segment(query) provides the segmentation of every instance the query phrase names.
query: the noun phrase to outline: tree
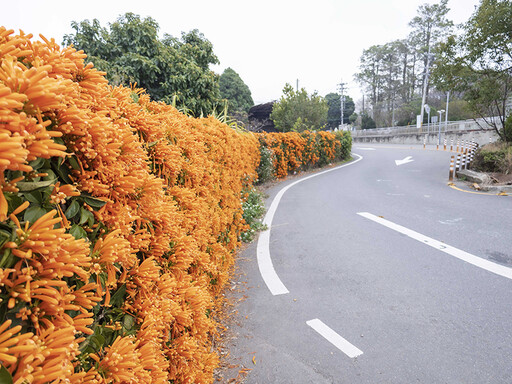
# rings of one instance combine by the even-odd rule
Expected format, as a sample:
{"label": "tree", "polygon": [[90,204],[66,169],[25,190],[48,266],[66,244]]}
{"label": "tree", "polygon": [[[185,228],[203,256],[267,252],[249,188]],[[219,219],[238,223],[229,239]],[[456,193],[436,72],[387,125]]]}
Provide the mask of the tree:
{"label": "tree", "polygon": [[369,129],[376,128],[376,124],[374,120],[365,112],[364,111],[361,115],[361,128],[364,129]]}
{"label": "tree", "polygon": [[199,30],[195,29],[187,33],[183,32],[180,40],[165,33],[163,41],[171,55],[169,68],[170,68],[169,78],[161,86],[167,92],[163,100],[170,103],[174,95],[178,96],[179,104],[192,111],[195,116],[211,113],[222,106],[219,89],[219,76],[209,69],[209,64],[219,64],[218,58],[213,54],[213,46]]}
{"label": "tree", "polygon": [[[409,24],[411,31],[408,38],[397,40],[381,45],[374,45],[363,51],[360,59],[359,72],[354,76],[362,87],[369,104],[369,114],[378,126],[393,126],[398,121],[408,121],[416,116],[421,107],[414,100],[423,96],[426,102],[430,89],[430,83],[427,72],[432,60],[432,53],[441,40],[450,33],[453,23],[445,17],[449,10],[447,6],[447,0],[442,0],[437,4],[423,4],[418,8],[417,16],[413,18]],[[417,104],[418,108],[411,115],[410,107]]]}
{"label": "tree", "polygon": [[416,61],[415,56],[407,41],[403,40],[397,40],[392,42],[381,45],[375,45],[364,51],[360,59],[360,72],[355,75],[356,80],[361,84],[369,102],[372,117],[377,121],[378,125],[393,125],[393,118],[395,110],[401,105],[408,103],[413,99],[416,81],[414,73],[414,69]]}
{"label": "tree", "polygon": [[[329,108],[328,110],[327,121],[328,126],[332,129],[336,128],[340,125],[341,119],[341,95],[334,93],[330,93],[324,96]],[[344,119],[344,124],[350,124],[349,116],[353,114],[355,109],[355,104],[353,100],[350,96],[346,95],[344,97],[344,109],[343,113]]]}
{"label": "tree", "polygon": [[429,75],[430,65],[432,61],[431,54],[439,42],[451,33],[453,26],[453,22],[445,17],[450,10],[447,6],[448,0],[441,0],[439,4],[423,4],[418,9],[417,16],[410,21],[409,26],[413,29],[409,36],[411,44],[422,59],[423,63],[422,80],[423,89],[421,114],[422,118],[424,114],[423,105],[428,101],[429,85],[430,87]]}
{"label": "tree", "polygon": [[178,106],[185,108],[194,115],[206,114],[214,111],[216,107],[221,105],[217,75],[208,66],[219,62],[213,51],[213,46],[197,29],[184,34],[178,39],[166,34],[161,41],[158,37],[158,23],[150,17],[143,19],[132,13],[125,13],[107,28],[101,27],[99,20],[74,22],[71,25],[75,32],[64,36],[64,45],[73,44],[76,48],[85,52],[98,69],[106,71],[108,80],[115,85],[129,85],[135,83],[146,89],[152,98],[170,103],[177,99]]}
{"label": "tree", "polygon": [[362,55],[360,58],[360,72],[355,75],[356,80],[364,87],[364,91],[369,97],[369,102],[372,107],[376,105],[380,98],[382,82],[381,70],[382,50],[382,46],[374,45],[369,48],[364,50]]}
{"label": "tree", "polygon": [[294,131],[315,130],[322,129],[325,125],[327,121],[328,104],[324,98],[315,93],[308,95],[305,89],[301,88],[299,91],[295,91],[291,85],[287,83],[283,90],[283,96],[274,105],[270,117],[277,129],[283,132]]}
{"label": "tree", "polygon": [[488,124],[493,127],[503,140],[508,140],[508,135],[504,133],[505,121],[507,117],[506,104],[512,94],[512,1],[508,0],[483,0],[463,28],[463,37],[450,36],[440,48],[434,70],[433,78],[437,87],[441,89],[454,90],[462,93],[471,110]]}
{"label": "tree", "polygon": [[220,77],[219,82],[220,96],[223,98],[228,100],[229,108],[229,112],[241,112],[248,113],[249,110],[254,104],[249,87],[245,84],[237,72],[230,68],[226,68]]}
{"label": "tree", "polygon": [[352,113],[349,117],[350,124],[354,125],[355,123],[356,125],[356,122],[359,116],[356,112]]}

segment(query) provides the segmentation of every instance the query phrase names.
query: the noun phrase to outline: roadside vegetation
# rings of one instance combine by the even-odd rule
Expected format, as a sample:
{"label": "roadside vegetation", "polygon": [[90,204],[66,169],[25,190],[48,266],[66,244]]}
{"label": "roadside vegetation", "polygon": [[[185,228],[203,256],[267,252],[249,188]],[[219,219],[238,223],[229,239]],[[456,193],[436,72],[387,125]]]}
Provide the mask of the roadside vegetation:
{"label": "roadside vegetation", "polygon": [[266,211],[265,207],[264,194],[255,187],[250,187],[243,194],[243,199],[244,201],[242,205],[243,212],[242,216],[248,228],[241,233],[241,241],[248,243],[253,241],[258,232],[267,229],[267,225],[263,225],[261,221]]}
{"label": "roadside vegetation", "polygon": [[[2,341],[0,382],[43,383],[58,380],[80,383],[130,382],[135,383],[211,383],[219,358],[213,345],[219,329],[215,314],[224,301],[222,291],[229,280],[240,240],[250,241],[262,226],[260,219],[264,212],[262,196],[253,187],[259,175],[268,180],[349,157],[351,144],[350,134],[322,132],[254,134],[229,121],[226,113],[200,118],[189,107],[181,107],[183,114],[170,103],[156,102],[144,89],[110,84],[105,73],[86,63],[87,55],[71,47],[61,48],[52,40],[37,41],[0,26],[0,170],[0,337]],[[130,14],[125,21],[137,24],[140,20]]]}
{"label": "roadside vegetation", "polygon": [[512,145],[504,142],[495,142],[497,143],[488,144],[479,149],[471,165],[472,169],[477,171],[491,173],[495,174],[512,175]]}
{"label": "roadside vegetation", "polygon": [[471,165],[471,169],[482,172],[490,173],[496,182],[512,184],[512,115],[510,115],[505,122],[505,128],[501,131],[504,139],[496,142],[485,145],[477,150],[475,157]]}

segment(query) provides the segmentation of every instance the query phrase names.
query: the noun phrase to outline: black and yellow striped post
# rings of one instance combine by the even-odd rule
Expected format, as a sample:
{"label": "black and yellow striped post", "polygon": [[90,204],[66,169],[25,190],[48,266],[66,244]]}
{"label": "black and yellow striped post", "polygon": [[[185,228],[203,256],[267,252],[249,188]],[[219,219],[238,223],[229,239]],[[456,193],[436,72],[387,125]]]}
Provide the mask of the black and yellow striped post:
{"label": "black and yellow striped post", "polygon": [[455,176],[461,169],[461,155],[459,154],[457,154],[457,157],[455,167]]}
{"label": "black and yellow striped post", "polygon": [[451,140],[450,152],[453,152],[454,139],[452,137]]}
{"label": "black and yellow striped post", "polygon": [[444,138],[444,151],[446,151],[447,147],[447,140],[448,139]]}
{"label": "black and yellow striped post", "polygon": [[476,144],[474,143],[472,143],[470,151],[468,155],[469,157],[468,161],[468,165],[470,165],[472,162],[473,161],[476,147]]}
{"label": "black and yellow striped post", "polygon": [[449,177],[449,181],[453,181],[454,173],[454,156],[451,156],[450,164]]}

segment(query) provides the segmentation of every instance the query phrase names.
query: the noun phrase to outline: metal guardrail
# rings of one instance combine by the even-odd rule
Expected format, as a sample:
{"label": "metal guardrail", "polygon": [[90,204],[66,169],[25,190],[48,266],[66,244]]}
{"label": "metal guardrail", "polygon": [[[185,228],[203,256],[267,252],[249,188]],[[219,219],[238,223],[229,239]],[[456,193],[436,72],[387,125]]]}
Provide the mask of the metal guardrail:
{"label": "metal guardrail", "polygon": [[392,136],[399,135],[438,134],[440,129],[441,134],[445,133],[470,131],[493,130],[494,128],[486,123],[483,119],[477,119],[478,123],[474,120],[469,120],[450,122],[447,123],[449,124],[441,123],[440,128],[438,123],[436,124],[425,125],[420,128],[413,126],[406,126],[356,130],[351,131],[352,137],[369,137]]}

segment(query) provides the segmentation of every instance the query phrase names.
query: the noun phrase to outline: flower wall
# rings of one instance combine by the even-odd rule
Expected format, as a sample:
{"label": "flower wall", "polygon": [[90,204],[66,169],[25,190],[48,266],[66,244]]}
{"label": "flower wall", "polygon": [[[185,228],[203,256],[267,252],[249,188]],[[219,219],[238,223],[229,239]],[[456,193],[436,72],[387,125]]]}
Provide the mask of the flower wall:
{"label": "flower wall", "polygon": [[234,130],[212,118],[198,119],[186,117],[171,106],[154,102],[141,90],[109,86],[103,74],[84,62],[85,55],[71,48],[61,49],[52,40],[34,41],[30,35],[19,35],[0,27],[0,346],[1,378],[6,380],[10,374],[15,383],[122,383],[208,383],[219,360],[211,342],[217,326],[211,316],[233,261],[233,254],[245,225],[242,218],[241,192],[255,180],[259,157],[259,144],[254,135]]}
{"label": "flower wall", "polygon": [[277,178],[285,178],[288,174],[293,173],[310,168],[315,166],[319,167],[324,166],[336,161],[347,160],[350,158],[352,139],[349,132],[341,131],[333,133],[324,131],[314,132],[306,131],[302,133],[293,132],[281,133],[262,133],[258,135],[259,140],[262,147],[270,149],[273,153],[274,176]]}
{"label": "flower wall", "polygon": [[0,363],[0,382],[29,383],[211,383],[218,358],[213,343],[218,323],[211,317],[221,300],[220,292],[227,281],[241,233],[248,229],[242,217],[242,203],[256,178],[261,146],[271,150],[275,175],[280,178],[298,170],[347,158],[350,152],[350,135],[324,133],[249,134],[232,128],[213,118],[198,119],[187,117],[166,104],[153,102],[143,90],[109,86],[103,74],[84,61],[86,55],[71,48],[62,49],[52,40],[36,41],[30,36],[0,27]]}

